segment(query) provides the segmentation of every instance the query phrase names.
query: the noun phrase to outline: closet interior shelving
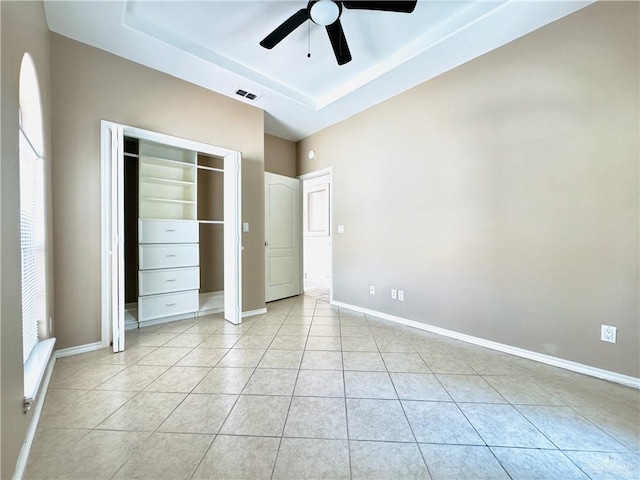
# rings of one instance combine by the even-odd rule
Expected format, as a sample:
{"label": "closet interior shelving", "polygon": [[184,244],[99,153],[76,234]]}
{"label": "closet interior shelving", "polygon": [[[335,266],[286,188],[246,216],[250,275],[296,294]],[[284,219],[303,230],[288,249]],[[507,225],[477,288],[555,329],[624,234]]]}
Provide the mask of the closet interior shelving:
{"label": "closet interior shelving", "polygon": [[[202,314],[223,311],[224,301],[222,289],[222,229],[224,225],[222,203],[223,174],[222,159],[167,145],[125,137],[125,300],[126,304],[125,327],[129,329],[151,324],[187,318]],[[212,226],[221,230],[213,233],[209,230]],[[208,264],[201,266],[201,258],[205,258]]]}

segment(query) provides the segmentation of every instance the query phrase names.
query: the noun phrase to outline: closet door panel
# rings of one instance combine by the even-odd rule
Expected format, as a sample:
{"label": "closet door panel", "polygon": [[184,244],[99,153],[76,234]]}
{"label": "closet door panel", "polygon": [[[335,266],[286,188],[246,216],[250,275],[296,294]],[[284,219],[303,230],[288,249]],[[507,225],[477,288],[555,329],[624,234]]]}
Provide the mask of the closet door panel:
{"label": "closet door panel", "polygon": [[181,221],[161,220],[139,219],[139,243],[143,244],[156,243],[198,243],[199,239],[199,234],[198,223],[194,221]]}
{"label": "closet door panel", "polygon": [[187,267],[191,266],[196,267],[199,265],[199,248],[198,244],[177,244],[173,245],[169,244],[167,245],[139,245],[139,266],[140,270],[182,267]]}

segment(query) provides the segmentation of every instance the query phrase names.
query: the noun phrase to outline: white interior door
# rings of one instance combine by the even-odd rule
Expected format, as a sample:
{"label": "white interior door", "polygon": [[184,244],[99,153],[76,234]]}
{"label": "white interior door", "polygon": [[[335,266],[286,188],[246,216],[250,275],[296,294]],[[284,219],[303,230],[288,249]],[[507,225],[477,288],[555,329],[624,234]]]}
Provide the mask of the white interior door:
{"label": "white interior door", "polygon": [[330,175],[324,175],[303,181],[303,226],[304,276],[305,282],[317,286],[329,288],[331,283],[331,254]]}
{"label": "white interior door", "polygon": [[300,227],[299,223],[300,187],[300,181],[296,179],[271,173],[265,173],[265,298],[267,302],[301,294],[300,275]]}
{"label": "white interior door", "polygon": [[242,313],[242,285],[241,276],[242,272],[241,257],[241,192],[240,188],[241,171],[240,154],[235,152],[224,156],[224,318],[235,324],[241,323]]}

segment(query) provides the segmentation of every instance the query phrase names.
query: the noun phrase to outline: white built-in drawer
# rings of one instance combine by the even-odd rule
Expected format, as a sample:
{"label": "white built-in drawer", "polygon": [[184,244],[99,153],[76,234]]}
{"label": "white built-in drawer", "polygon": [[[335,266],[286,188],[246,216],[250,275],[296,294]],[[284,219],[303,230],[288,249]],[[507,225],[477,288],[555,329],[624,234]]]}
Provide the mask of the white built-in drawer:
{"label": "white built-in drawer", "polygon": [[188,267],[186,268],[164,269],[139,271],[139,295],[143,296],[148,295],[189,290],[199,289],[200,285],[200,276],[198,267]]}
{"label": "white built-in drawer", "polygon": [[142,321],[171,316],[197,312],[199,308],[199,295],[197,290],[142,297],[138,298],[138,311],[139,321]]}
{"label": "white built-in drawer", "polygon": [[199,229],[197,221],[179,220],[139,219],[139,228],[138,233],[139,243],[145,244],[152,243],[197,243],[199,240]]}
{"label": "white built-in drawer", "polygon": [[168,244],[166,245],[139,245],[139,270],[182,267],[199,266],[199,244]]}

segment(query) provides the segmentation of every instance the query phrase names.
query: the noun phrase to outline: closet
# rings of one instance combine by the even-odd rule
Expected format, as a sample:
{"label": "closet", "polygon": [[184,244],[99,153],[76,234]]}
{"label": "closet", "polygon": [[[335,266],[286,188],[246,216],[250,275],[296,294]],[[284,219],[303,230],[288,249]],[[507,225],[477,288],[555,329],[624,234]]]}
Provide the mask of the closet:
{"label": "closet", "polygon": [[224,311],[224,159],[195,151],[132,137],[124,137],[124,264],[125,328],[128,329]]}

